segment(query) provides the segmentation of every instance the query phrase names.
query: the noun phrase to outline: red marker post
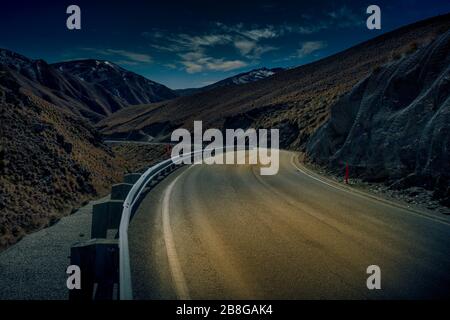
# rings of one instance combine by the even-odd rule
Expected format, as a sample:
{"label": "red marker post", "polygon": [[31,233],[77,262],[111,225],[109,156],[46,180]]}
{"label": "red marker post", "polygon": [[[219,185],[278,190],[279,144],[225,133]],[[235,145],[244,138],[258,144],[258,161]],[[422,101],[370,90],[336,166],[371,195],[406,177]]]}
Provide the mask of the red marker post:
{"label": "red marker post", "polygon": [[170,159],[171,155],[172,149],[171,145],[165,145],[165,150],[166,148],[165,152],[166,150],[166,155],[168,155]]}
{"label": "red marker post", "polygon": [[348,184],[349,174],[349,167],[347,163],[346,162],[345,172],[345,176],[344,180],[346,184]]}

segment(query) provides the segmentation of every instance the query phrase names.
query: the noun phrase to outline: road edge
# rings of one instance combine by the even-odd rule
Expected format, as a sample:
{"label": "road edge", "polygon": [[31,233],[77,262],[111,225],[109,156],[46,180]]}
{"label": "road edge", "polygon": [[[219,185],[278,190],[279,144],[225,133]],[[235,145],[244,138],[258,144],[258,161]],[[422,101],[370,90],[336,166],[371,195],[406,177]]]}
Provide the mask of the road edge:
{"label": "road edge", "polygon": [[450,219],[448,220],[444,218],[439,217],[432,213],[423,212],[407,206],[375,195],[349,186],[344,186],[327,177],[317,173],[310,169],[309,169],[302,164],[299,159],[300,153],[296,152],[291,156],[291,163],[296,169],[309,177],[325,184],[336,189],[358,195],[358,196],[381,202],[387,205],[398,208],[402,209],[411,213],[427,219],[442,223],[450,226]]}

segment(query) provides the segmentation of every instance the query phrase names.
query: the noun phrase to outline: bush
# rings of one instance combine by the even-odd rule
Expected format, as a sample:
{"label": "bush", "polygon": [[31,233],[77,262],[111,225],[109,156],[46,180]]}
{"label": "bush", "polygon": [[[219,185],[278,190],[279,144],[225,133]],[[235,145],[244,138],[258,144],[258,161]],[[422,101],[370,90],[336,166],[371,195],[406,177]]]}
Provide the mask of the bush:
{"label": "bush", "polygon": [[392,55],[392,60],[396,61],[402,58],[402,55],[400,53],[396,52],[395,51]]}
{"label": "bush", "polygon": [[373,69],[372,72],[375,73],[379,73],[381,71],[382,67],[380,65],[376,65]]}
{"label": "bush", "polygon": [[417,42],[413,42],[411,43],[410,43],[406,52],[407,54],[411,54],[417,51],[419,47],[418,43]]}

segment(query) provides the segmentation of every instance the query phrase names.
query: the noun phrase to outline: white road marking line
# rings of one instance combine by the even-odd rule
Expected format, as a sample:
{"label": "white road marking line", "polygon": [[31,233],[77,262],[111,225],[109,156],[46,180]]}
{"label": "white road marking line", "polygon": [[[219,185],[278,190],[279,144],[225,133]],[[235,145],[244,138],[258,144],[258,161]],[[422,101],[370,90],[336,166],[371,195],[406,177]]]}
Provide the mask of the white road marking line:
{"label": "white road marking line", "polygon": [[432,216],[424,212],[419,212],[411,208],[409,208],[375,196],[373,195],[362,193],[357,190],[348,190],[348,189],[333,185],[325,181],[310,174],[298,166],[297,165],[294,160],[296,155],[292,155],[291,160],[291,164],[302,173],[307,176],[326,185],[338,190],[346,192],[353,195],[364,199],[382,203],[386,205],[404,210],[409,213],[431,221],[440,223],[449,226],[450,223],[445,220],[441,220],[440,218]]}
{"label": "white road marking line", "polygon": [[189,293],[181,266],[178,257],[176,250],[172,231],[170,225],[170,215],[169,213],[170,199],[173,188],[176,183],[181,176],[181,175],[174,179],[170,184],[165,191],[163,200],[162,209],[162,219],[164,239],[170,269],[176,292],[179,299],[186,300],[190,299]]}
{"label": "white road marking line", "polygon": [[349,190],[343,189],[333,185],[327,182],[315,177],[304,171],[304,170],[297,166],[298,165],[294,162],[295,156],[296,155],[292,155],[291,160],[291,164],[297,169],[305,175],[313,179],[329,186],[338,190],[342,191],[346,191],[350,193],[351,193]]}

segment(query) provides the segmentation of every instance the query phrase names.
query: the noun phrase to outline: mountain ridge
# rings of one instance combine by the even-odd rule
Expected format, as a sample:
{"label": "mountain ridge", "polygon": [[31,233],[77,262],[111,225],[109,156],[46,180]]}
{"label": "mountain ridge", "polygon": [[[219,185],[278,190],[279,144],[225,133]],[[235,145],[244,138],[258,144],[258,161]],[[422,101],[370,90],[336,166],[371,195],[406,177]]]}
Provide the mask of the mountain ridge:
{"label": "mountain ridge", "polygon": [[[93,123],[97,122],[106,116],[129,105],[159,101],[176,97],[177,93],[164,86],[137,74],[126,70],[108,61],[102,61],[101,65],[109,64],[110,68],[105,69],[93,70],[92,61],[101,61],[91,59],[72,62],[62,62],[54,64],[49,64],[41,59],[34,60],[7,49],[0,49],[0,65],[9,70],[11,74],[24,89],[54,104],[62,106],[79,116],[89,119]],[[78,71],[85,70],[89,67],[96,76],[83,78],[80,73],[74,72],[75,66],[79,66]],[[103,78],[100,82],[102,72]]]}
{"label": "mountain ridge", "polygon": [[220,87],[191,96],[181,97],[168,101],[147,105],[134,106],[118,112],[100,121],[97,126],[105,136],[123,138],[132,135],[139,139],[141,132],[162,141],[170,139],[170,131],[181,126],[192,130],[193,120],[203,120],[204,128],[211,127],[222,129],[229,127],[280,128],[282,147],[303,150],[310,135],[328,119],[331,105],[380,66],[410,54],[419,48],[428,44],[441,34],[450,28],[450,13],[414,23],[392,31],[315,62],[278,73],[271,77],[258,81],[236,86]]}
{"label": "mountain ridge", "polygon": [[157,102],[170,99],[177,97],[177,93],[165,86],[136,73],[125,69],[114,63],[106,60],[92,59],[85,59],[83,60],[77,60],[61,62],[50,64],[63,73],[68,73],[82,80],[100,87],[104,90],[114,95],[118,98],[124,100],[124,103],[132,105],[153,102]]}
{"label": "mountain ridge", "polygon": [[237,74],[218,81],[206,86],[198,88],[193,88],[179,89],[175,90],[180,96],[184,96],[191,95],[210,90],[215,88],[232,85],[238,85],[253,82],[259,81],[268,77],[272,76],[281,71],[285,70],[285,68],[279,68],[281,67],[273,68],[269,68],[263,67],[259,68]]}

